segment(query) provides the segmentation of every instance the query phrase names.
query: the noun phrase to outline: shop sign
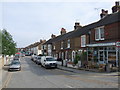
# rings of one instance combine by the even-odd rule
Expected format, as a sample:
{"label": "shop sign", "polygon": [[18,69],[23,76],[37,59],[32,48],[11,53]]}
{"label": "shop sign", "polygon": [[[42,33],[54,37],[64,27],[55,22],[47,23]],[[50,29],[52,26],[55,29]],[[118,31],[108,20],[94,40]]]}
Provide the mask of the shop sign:
{"label": "shop sign", "polygon": [[89,44],[86,46],[91,47],[105,46],[113,46],[117,44],[113,43],[100,43],[98,44]]}

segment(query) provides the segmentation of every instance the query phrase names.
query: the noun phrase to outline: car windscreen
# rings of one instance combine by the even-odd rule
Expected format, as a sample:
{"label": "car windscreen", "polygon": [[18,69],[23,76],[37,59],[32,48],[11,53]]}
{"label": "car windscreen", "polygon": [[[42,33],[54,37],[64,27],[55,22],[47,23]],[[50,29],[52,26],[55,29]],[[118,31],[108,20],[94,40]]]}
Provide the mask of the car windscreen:
{"label": "car windscreen", "polygon": [[46,61],[57,61],[53,58],[46,58]]}
{"label": "car windscreen", "polygon": [[13,62],[10,64],[20,64],[20,62]]}
{"label": "car windscreen", "polygon": [[14,58],[14,60],[19,60],[19,58]]}
{"label": "car windscreen", "polygon": [[39,57],[38,55],[38,59],[41,59],[40,55]]}

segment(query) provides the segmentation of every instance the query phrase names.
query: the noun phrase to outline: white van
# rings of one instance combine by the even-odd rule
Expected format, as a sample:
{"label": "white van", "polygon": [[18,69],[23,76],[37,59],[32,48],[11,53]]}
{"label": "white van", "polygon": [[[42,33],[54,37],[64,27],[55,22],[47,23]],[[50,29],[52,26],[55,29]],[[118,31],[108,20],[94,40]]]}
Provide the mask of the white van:
{"label": "white van", "polygon": [[46,68],[57,68],[57,61],[54,57],[50,56],[42,56],[41,59],[41,65]]}

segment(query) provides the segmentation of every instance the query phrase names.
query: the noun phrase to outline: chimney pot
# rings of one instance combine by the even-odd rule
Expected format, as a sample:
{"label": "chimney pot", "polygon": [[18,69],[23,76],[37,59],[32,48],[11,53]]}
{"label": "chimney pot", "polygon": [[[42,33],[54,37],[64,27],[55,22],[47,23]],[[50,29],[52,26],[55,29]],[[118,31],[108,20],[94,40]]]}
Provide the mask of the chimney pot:
{"label": "chimney pot", "polygon": [[52,39],[56,37],[56,35],[52,34],[51,37]]}
{"label": "chimney pot", "polygon": [[82,27],[79,22],[75,22],[74,30],[78,30],[77,29]]}
{"label": "chimney pot", "polygon": [[112,13],[114,13],[118,11],[120,11],[120,5],[119,1],[116,1],[115,4],[116,5],[112,7]]}
{"label": "chimney pot", "polygon": [[66,33],[66,29],[62,28],[61,29],[61,33],[60,31],[61,35],[62,35]]}
{"label": "chimney pot", "polygon": [[117,6],[119,6],[119,1],[116,1],[115,4]]}
{"label": "chimney pot", "polygon": [[101,19],[105,17],[108,13],[108,10],[101,9],[103,10],[100,11],[102,11],[100,15]]}

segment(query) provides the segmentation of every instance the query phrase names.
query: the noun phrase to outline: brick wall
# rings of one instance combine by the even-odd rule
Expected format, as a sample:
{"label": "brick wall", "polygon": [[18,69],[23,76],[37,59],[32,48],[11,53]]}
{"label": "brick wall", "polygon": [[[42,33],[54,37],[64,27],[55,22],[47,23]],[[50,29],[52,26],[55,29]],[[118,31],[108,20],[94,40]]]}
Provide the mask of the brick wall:
{"label": "brick wall", "polygon": [[95,29],[92,29],[91,32],[90,39],[91,43],[98,43],[111,42],[115,42],[119,40],[120,40],[120,21],[119,23],[115,23],[107,25],[104,27],[105,31],[104,30],[105,40],[101,41],[95,41]]}

